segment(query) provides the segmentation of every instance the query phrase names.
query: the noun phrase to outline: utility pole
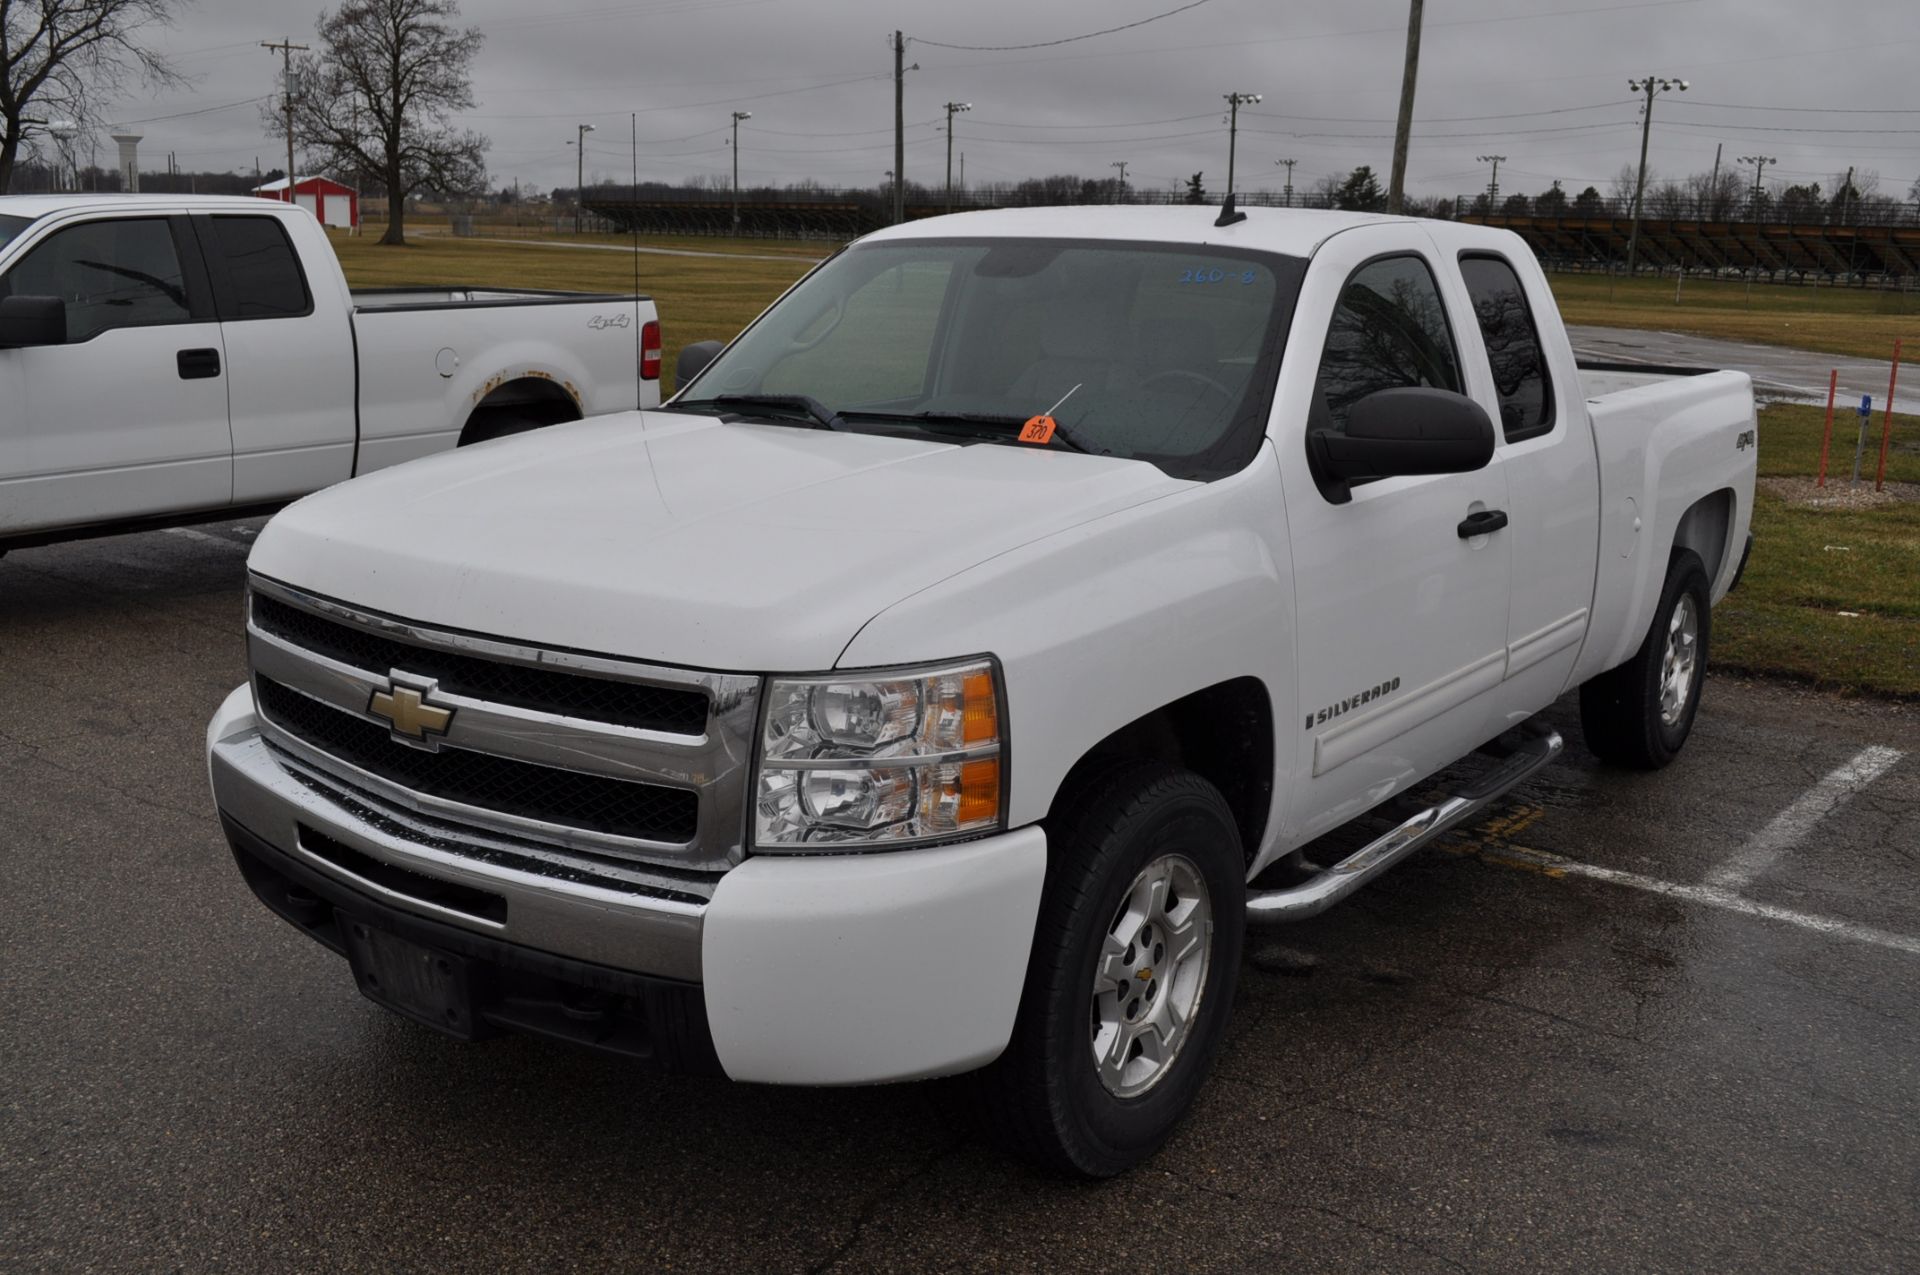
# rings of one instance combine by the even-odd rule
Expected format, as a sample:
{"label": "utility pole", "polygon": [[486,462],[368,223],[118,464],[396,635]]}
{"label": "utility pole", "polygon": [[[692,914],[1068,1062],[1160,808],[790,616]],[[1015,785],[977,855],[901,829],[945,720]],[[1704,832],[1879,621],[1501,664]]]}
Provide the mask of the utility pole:
{"label": "utility pole", "polygon": [[1498,166],[1508,158],[1503,155],[1482,155],[1477,157],[1478,162],[1489,162],[1492,166],[1492,172],[1488,190],[1488,215],[1491,216],[1497,210],[1498,188]]}
{"label": "utility pole", "polygon": [[1645,95],[1642,107],[1643,131],[1640,159],[1631,216],[1631,223],[1628,249],[1627,274],[1630,279],[1634,275],[1637,262],[1637,242],[1647,171],[1647,160],[1653,102],[1657,93],[1676,90],[1683,92],[1689,88],[1689,82],[1683,79],[1672,80],[1650,76],[1643,80],[1629,80],[1629,90]]}
{"label": "utility pole", "polygon": [[1778,162],[1775,157],[1755,155],[1738,158],[1737,163],[1750,164],[1755,167],[1755,176],[1753,188],[1751,209],[1753,218],[1757,222],[1760,218],[1760,201],[1762,197],[1762,177],[1765,167]]}
{"label": "utility pole", "polygon": [[586,132],[596,131],[596,126],[582,123],[576,125],[576,138],[573,144],[576,146],[577,172],[575,201],[575,233],[577,237],[582,231],[582,219],[584,195],[584,136]]}
{"label": "utility pole", "polygon": [[1110,163],[1110,167],[1118,170],[1118,177],[1115,192],[1115,203],[1122,203],[1126,188],[1126,170],[1130,161],[1116,161]]}
{"label": "utility pole", "polygon": [[751,118],[751,112],[736,111],[731,112],[732,128],[732,236],[738,237],[740,219],[739,214],[739,150],[738,139],[740,122]]}
{"label": "utility pole", "polygon": [[1292,174],[1297,160],[1293,158],[1275,159],[1276,166],[1284,166],[1286,170],[1286,177],[1284,189],[1284,205],[1290,209],[1293,195],[1293,187]]}
{"label": "utility pole", "polygon": [[953,122],[955,113],[971,111],[971,103],[948,101],[944,107],[946,114],[947,153],[946,176],[946,211],[951,212],[953,208]]}
{"label": "utility pole", "polygon": [[904,39],[902,31],[896,30],[893,34],[895,106],[895,164],[892,174],[893,183],[892,224],[904,222]]}
{"label": "utility pole", "polygon": [[1717,181],[1722,159],[1723,143],[1717,143],[1715,158],[1706,195],[1707,203],[1697,214],[1703,218],[1710,212],[1713,206],[1712,201],[1717,200],[1718,185]]}
{"label": "utility pole", "polygon": [[1237,136],[1237,114],[1239,106],[1259,104],[1263,99],[1263,95],[1259,93],[1233,92],[1222,96],[1230,104],[1230,140],[1228,177],[1226,194],[1230,197],[1234,194],[1235,155]]}
{"label": "utility pole", "polygon": [[1408,153],[1416,85],[1423,12],[1423,0],[1411,0],[1403,79],[1396,130],[1389,189],[1388,212],[1397,215],[1404,210],[1404,176]]}
{"label": "utility pole", "polygon": [[1851,206],[1854,202],[1853,193],[1853,178],[1856,167],[1850,164],[1841,195],[1841,216],[1843,224],[1847,224]]}
{"label": "utility pole", "polygon": [[271,52],[279,52],[283,54],[284,107],[287,147],[287,203],[295,203],[293,96],[293,85],[291,77],[291,52],[296,51],[308,51],[310,46],[294,44],[285,39],[279,42],[261,42],[261,46]]}

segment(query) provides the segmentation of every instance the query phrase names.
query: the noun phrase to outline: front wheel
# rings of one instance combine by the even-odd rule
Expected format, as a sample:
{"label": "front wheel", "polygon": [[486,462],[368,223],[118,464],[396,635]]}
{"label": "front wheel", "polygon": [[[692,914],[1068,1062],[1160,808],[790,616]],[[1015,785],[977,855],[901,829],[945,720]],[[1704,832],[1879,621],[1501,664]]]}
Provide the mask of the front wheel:
{"label": "front wheel", "polygon": [[969,1079],[988,1132],[1009,1149],[1047,1168],[1084,1177],[1111,1177],[1146,1159],[1166,1140],[1191,1105],[1223,1040],[1237,977],[1244,925],[1244,861],[1233,815],[1218,791],[1198,775],[1169,766],[1145,763],[1114,772],[1067,801],[1049,827],[1049,871],[1022,1003],[1008,1049],[991,1067]]}
{"label": "front wheel", "polygon": [[1694,724],[1705,676],[1710,636],[1710,585],[1700,557],[1688,550],[1674,552],[1652,624],[1640,648],[1627,662],[1586,682],[1580,689],[1582,731],[1589,749],[1604,761],[1639,769],[1658,769],[1678,755]]}

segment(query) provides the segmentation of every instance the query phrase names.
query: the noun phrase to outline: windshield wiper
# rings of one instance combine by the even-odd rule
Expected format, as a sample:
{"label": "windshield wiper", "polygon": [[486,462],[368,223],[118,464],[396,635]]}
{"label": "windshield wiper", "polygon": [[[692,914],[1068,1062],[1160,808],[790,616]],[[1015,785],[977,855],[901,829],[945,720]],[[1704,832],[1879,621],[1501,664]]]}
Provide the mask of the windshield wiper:
{"label": "windshield wiper", "polygon": [[744,409],[748,412],[798,414],[812,422],[815,427],[836,430],[846,430],[848,426],[841,416],[810,396],[797,394],[727,394],[708,399],[675,404],[676,407],[694,408],[705,407]]}
{"label": "windshield wiper", "polygon": [[[990,428],[987,432],[997,434],[1004,430],[1017,434],[1025,426],[1027,418],[1004,414],[929,411],[917,412],[879,412],[854,411],[845,414],[858,419],[900,420],[932,425],[949,424]],[[1066,425],[1057,422],[1048,446],[1060,446],[1068,450],[1088,454],[1104,454],[1091,447]]]}

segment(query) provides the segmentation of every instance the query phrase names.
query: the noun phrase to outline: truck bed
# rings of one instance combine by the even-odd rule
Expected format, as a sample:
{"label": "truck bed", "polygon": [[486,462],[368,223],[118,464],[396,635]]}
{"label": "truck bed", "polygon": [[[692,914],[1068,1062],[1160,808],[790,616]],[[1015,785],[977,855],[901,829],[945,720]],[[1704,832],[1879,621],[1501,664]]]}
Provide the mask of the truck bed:
{"label": "truck bed", "polygon": [[350,290],[350,296],[356,313],[384,311],[567,304],[577,303],[628,304],[651,299],[642,294],[594,293],[531,289],[477,287],[430,288],[426,287],[392,287]]}

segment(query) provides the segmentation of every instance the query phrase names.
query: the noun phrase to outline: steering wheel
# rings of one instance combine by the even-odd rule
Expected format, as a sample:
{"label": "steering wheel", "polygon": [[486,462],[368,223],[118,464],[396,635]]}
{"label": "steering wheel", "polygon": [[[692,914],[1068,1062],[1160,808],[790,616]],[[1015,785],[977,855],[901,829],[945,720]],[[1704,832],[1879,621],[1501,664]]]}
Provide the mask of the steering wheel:
{"label": "steering wheel", "polygon": [[1141,391],[1150,390],[1157,381],[1179,379],[1194,382],[1224,398],[1232,399],[1236,396],[1234,391],[1214,378],[1192,370],[1175,368],[1162,371],[1147,377],[1140,385]]}

